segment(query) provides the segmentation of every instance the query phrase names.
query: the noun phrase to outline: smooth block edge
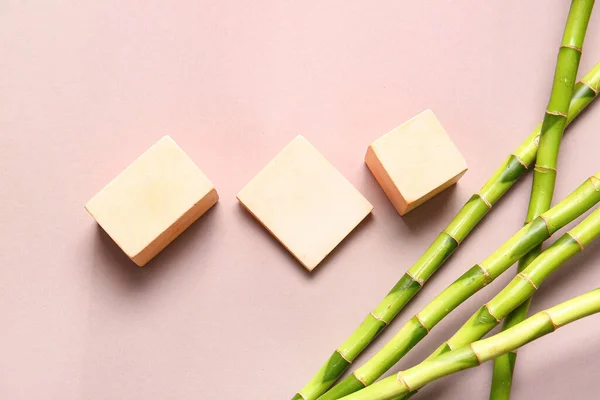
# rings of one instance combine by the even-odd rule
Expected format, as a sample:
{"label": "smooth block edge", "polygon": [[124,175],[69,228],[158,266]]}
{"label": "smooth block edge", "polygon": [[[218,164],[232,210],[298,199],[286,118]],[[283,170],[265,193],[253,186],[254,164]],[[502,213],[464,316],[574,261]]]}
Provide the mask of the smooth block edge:
{"label": "smooth block edge", "polygon": [[[431,109],[427,109],[417,114],[373,141],[368,148],[365,157],[365,163],[398,213],[403,216],[450,187],[457,183],[460,178],[468,171],[468,166],[464,157],[443,126],[435,114]],[[418,118],[424,115],[431,116],[436,120],[442,130],[448,138],[450,143],[458,154],[462,162],[462,168],[457,170],[457,172],[438,186],[414,199],[408,199],[403,196],[399,188],[390,175],[377,154],[378,143],[387,136],[394,133],[405,125]]]}
{"label": "smooth block edge", "polygon": [[[137,266],[142,267],[155,257],[212,207],[218,202],[219,196],[214,184],[191,158],[174,140],[170,135],[165,135],[160,138],[124,168],[105,185],[85,204],[84,208],[94,220],[113,241]],[[168,141],[176,147],[183,155],[189,159],[200,172],[208,182],[210,187],[207,193],[197,202],[182,214],[177,219],[155,238],[143,247],[139,252],[133,253],[127,250],[102,224],[94,214],[91,205],[99,194],[116,181],[121,174],[128,169],[139,159],[162,141]]]}
{"label": "smooth block edge", "polygon": [[[366,198],[331,162],[302,135],[298,135],[293,139],[282,149],[256,174],[249,181],[237,194],[236,198],[246,211],[250,213],[297,261],[310,272],[311,272],[333,252],[364,220],[372,211],[374,207]],[[365,210],[364,214],[360,216],[350,230],[336,242],[331,249],[324,254],[321,258],[310,263],[300,257],[281,240],[267,225],[262,219],[251,210],[243,199],[244,193],[258,175],[260,174],[272,164],[274,160],[297,140],[303,140],[308,144],[335,169],[338,173],[348,184],[354,188],[368,206]]]}

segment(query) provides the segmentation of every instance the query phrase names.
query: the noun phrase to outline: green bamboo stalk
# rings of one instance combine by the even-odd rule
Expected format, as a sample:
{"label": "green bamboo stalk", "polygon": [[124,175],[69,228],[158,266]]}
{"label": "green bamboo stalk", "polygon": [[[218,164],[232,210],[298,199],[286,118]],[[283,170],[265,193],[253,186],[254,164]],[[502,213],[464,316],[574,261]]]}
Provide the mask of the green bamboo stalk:
{"label": "green bamboo stalk", "polygon": [[[498,324],[498,320],[504,320],[503,329],[508,329],[525,319],[531,297],[527,297],[523,302],[523,297],[528,291],[523,292],[520,297],[515,295],[511,288],[525,283],[517,276],[506,288],[487,304],[493,316],[483,307],[468,320],[451,338],[430,355],[428,359],[433,358],[450,350],[470,343],[481,338]],[[519,273],[524,273],[520,276],[537,276],[537,268],[545,268],[549,273],[564,262],[561,257],[561,243],[570,242],[564,235],[541,255],[535,259],[535,263],[525,265],[519,262]],[[598,63],[575,86],[574,98],[582,98],[595,99],[600,89],[600,63]],[[502,367],[509,371],[513,369],[516,356],[516,352],[510,352],[495,359],[495,366],[501,361]],[[416,393],[412,392],[399,397],[393,400],[405,400]],[[579,226],[569,233],[579,238],[578,230],[582,228]],[[513,316],[519,316],[524,314],[522,319],[507,320]],[[546,277],[537,282],[538,287]],[[506,316],[506,312],[515,309]],[[583,247],[588,243],[582,243]],[[570,249],[576,250],[575,246]],[[496,385],[496,389],[500,386]]]}
{"label": "green bamboo stalk", "polygon": [[[468,320],[449,340],[445,342],[426,359],[430,360],[451,350],[469,344],[480,339],[493,329],[510,313],[530,298],[544,281],[567,260],[584,249],[587,245],[600,236],[600,208],[598,208],[575,227],[563,235],[521,272],[501,291],[491,300],[477,311]],[[415,393],[411,392],[393,400],[405,400]],[[600,191],[600,181],[593,177],[593,183]]]}
{"label": "green bamboo stalk", "polygon": [[[326,391],[344,372],[356,358],[387,326],[455,250],[494,205],[513,185],[523,174],[536,158],[538,140],[542,126],[541,122],[521,145],[498,168],[477,194],[473,195],[424,253],[397,283],[372,313],[368,314],[362,323],[342,345],[332,354],[328,360],[302,390],[295,395],[292,400],[314,400]],[[570,105],[567,124],[573,120],[596,98],[600,84],[600,63],[598,63],[576,87]]]}
{"label": "green bamboo stalk", "polygon": [[373,383],[398,361],[423,338],[427,335],[433,327],[460,304],[492,281],[533,248],[551,236],[555,232],[588,210],[600,200],[600,187],[595,185],[600,178],[600,171],[592,178],[588,179],[573,192],[555,206],[522,228],[514,235],[481,263],[475,265],[455,281],[405,324],[395,336],[373,357],[344,380],[320,397],[319,400],[335,400],[361,389]]}
{"label": "green bamboo stalk", "polygon": [[[595,0],[572,0],[556,64],[554,80],[550,97],[543,121],[531,192],[526,221],[529,222],[550,208],[554,190],[557,171],[557,162],[560,144],[568,116],[569,102],[572,96],[587,28]],[[495,363],[490,396],[490,400],[496,400],[509,399],[513,373],[516,360],[516,354],[510,354],[502,357]],[[514,314],[509,316],[504,326],[508,328],[524,320],[527,316],[530,299],[519,307]],[[541,244],[519,261],[518,272],[526,268],[541,252]]]}
{"label": "green bamboo stalk", "polygon": [[577,320],[600,312],[600,289],[596,289],[536,314],[517,325],[492,337],[463,346],[421,363],[409,369],[384,379],[379,382],[360,391],[343,398],[343,400],[389,400],[418,389],[435,380],[459,371],[475,367],[500,355],[508,353],[545,335],[553,332],[557,329]]}

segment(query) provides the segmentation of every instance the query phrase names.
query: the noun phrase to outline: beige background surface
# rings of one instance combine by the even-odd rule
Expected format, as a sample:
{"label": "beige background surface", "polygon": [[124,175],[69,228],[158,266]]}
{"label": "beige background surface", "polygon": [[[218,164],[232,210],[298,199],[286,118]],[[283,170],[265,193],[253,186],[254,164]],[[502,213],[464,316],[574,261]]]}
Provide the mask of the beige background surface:
{"label": "beige background surface", "polygon": [[[569,1],[458,2],[454,1],[146,1],[66,1],[44,2],[7,0],[0,4],[0,235],[0,398],[14,400],[61,399],[287,399],[293,395],[397,280],[461,206],[542,117]],[[304,134],[375,206],[374,214],[313,273],[309,274],[235,201],[235,193],[297,134]],[[219,188],[222,201],[144,269],[136,268],[83,210],[84,202],[163,134],[171,134]],[[361,162],[369,142],[426,108],[433,108],[471,167],[457,186],[401,219]],[[527,347],[520,353],[514,399],[597,399],[600,317],[591,317]],[[376,344],[380,344],[465,269],[486,256],[522,225],[531,181],[528,176],[508,195]],[[556,198],[561,198],[598,169],[600,105],[593,106],[567,134],[561,153]],[[538,310],[597,286],[600,281],[599,244],[578,255],[541,288],[532,308]],[[444,379],[424,389],[421,398],[487,399],[491,364]],[[458,309],[395,368],[409,367],[430,352],[512,276],[513,270]],[[590,24],[581,71],[600,60],[600,15],[597,9]]]}

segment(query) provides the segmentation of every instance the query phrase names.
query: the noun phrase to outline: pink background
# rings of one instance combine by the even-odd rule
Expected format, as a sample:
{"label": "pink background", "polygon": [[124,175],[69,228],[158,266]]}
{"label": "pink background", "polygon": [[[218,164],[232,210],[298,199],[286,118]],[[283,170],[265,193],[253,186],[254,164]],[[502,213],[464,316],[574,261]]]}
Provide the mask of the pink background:
{"label": "pink background", "polygon": [[[292,396],[391,287],[467,199],[543,117],[568,1],[230,1],[6,1],[0,3],[0,222],[0,398],[13,400],[60,399],[286,399]],[[376,206],[373,214],[312,274],[307,273],[235,200],[235,193],[297,134],[304,134]],[[83,210],[84,202],[163,134],[171,134],[217,186],[222,201],[143,270],[131,263]],[[471,169],[456,186],[403,218],[399,217],[362,162],[369,142],[426,108],[433,109],[465,157]],[[595,398],[600,362],[600,315],[570,326],[520,351],[514,399]],[[491,252],[522,225],[530,187],[530,175],[509,194],[380,339],[378,346],[458,275]],[[598,169],[600,105],[594,105],[565,137],[555,198],[562,198]],[[538,310],[598,286],[600,246],[594,245],[569,262],[539,290],[532,309]],[[512,270],[443,321],[395,370],[408,367],[423,358],[514,275]],[[424,389],[420,398],[487,399],[491,364],[444,379]],[[600,57],[600,15],[597,9],[590,24],[581,69],[586,72]]]}

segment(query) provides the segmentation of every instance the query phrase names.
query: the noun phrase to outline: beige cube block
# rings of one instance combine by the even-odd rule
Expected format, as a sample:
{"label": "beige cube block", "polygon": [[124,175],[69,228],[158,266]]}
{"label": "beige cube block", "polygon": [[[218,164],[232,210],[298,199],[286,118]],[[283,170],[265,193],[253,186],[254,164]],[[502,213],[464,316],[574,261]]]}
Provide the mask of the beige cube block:
{"label": "beige cube block", "polygon": [[367,150],[365,161],[367,165],[400,215],[404,215],[429,199],[457,182],[467,170],[466,162],[439,121],[431,110],[426,110],[389,132],[372,143]]}
{"label": "beige cube block", "polygon": [[197,219],[218,201],[217,193],[211,182],[185,153],[169,136],[164,136],[115,178],[86,204],[85,208],[106,232],[137,265],[143,266],[169,244]]}
{"label": "beige cube block", "polygon": [[371,211],[373,207],[343,176],[337,169],[302,136],[298,136],[286,147],[255,177],[237,195],[238,200],[311,272]]}

